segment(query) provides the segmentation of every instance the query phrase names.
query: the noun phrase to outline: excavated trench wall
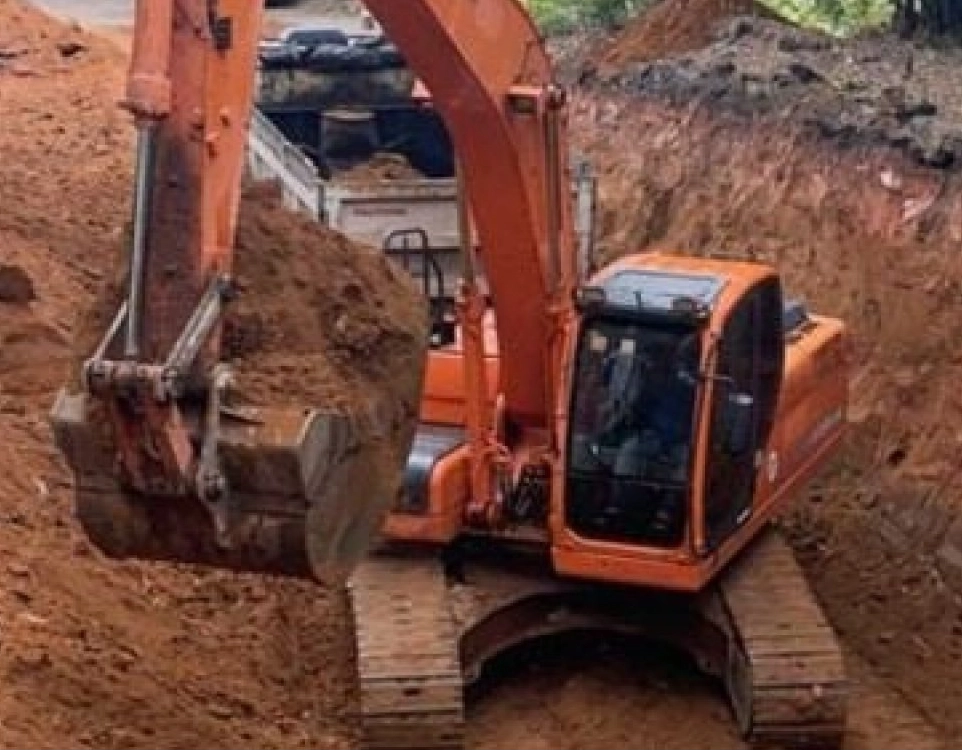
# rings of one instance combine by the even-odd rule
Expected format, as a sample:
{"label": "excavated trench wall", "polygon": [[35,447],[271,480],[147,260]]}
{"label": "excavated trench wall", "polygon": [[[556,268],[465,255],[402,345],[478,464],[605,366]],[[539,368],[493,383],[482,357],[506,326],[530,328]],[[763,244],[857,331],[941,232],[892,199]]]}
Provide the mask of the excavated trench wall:
{"label": "excavated trench wall", "polygon": [[[953,93],[935,80],[957,63],[955,52],[942,59],[920,47],[907,53],[928,65],[915,88],[903,75],[899,90],[886,78],[905,58],[906,50],[887,38],[861,41],[847,49],[754,17],[728,21],[708,47],[653,63],[627,64],[615,74],[605,72],[591,59],[569,69],[581,79],[571,128],[600,173],[600,253],[607,259],[644,248],[773,262],[784,276],[787,294],[804,299],[812,310],[845,318],[852,333],[851,429],[845,450],[795,507],[784,523],[835,625],[855,647],[951,732],[962,726],[951,710],[962,698],[954,678],[962,668],[962,475],[962,393],[957,386],[962,370],[962,143]],[[866,65],[846,67],[845,59],[864,60]]]}

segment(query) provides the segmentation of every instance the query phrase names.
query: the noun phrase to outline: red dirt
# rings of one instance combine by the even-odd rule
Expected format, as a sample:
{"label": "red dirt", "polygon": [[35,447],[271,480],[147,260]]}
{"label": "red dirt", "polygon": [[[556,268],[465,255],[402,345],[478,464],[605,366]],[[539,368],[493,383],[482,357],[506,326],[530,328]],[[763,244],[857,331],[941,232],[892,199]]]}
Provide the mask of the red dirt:
{"label": "red dirt", "polygon": [[[283,210],[280,193],[270,183],[246,186],[240,206],[233,273],[236,296],[226,310],[223,332],[223,358],[235,367],[237,401],[253,406],[289,406],[322,405],[345,410],[369,409],[378,400],[398,405],[401,414],[415,414],[419,402],[421,365],[426,347],[426,314],[410,280],[377,250],[360,245],[304,216]],[[77,348],[80,359],[89,355],[109,325],[120,301],[120,285],[112,282],[102,289],[90,311],[82,316]]]}
{"label": "red dirt", "polygon": [[227,358],[237,364],[239,384],[245,400],[254,404],[316,404],[334,403],[347,407],[365,406],[378,394],[402,403],[408,414],[416,413],[420,396],[420,375],[425,347],[426,319],[424,309],[409,279],[377,250],[358,245],[304,217],[283,212],[278,196],[269,187],[259,186],[247,192],[241,210],[235,271],[240,296],[226,319]]}
{"label": "red dirt", "polygon": [[375,185],[383,181],[422,179],[424,175],[414,168],[403,155],[384,152],[375,154],[372,158],[347,170],[336,175],[337,182],[353,183],[363,185]]}
{"label": "red dirt", "polygon": [[[6,745],[58,747],[202,746],[339,747],[352,742],[351,642],[342,593],[312,583],[160,565],[105,561],[83,538],[72,517],[68,475],[54,447],[46,416],[57,388],[67,380],[76,356],[72,340],[78,330],[77,314],[118,271],[113,263],[128,213],[131,178],[131,126],[116,105],[126,64],[118,49],[78,28],[52,22],[19,0],[0,1],[0,264],[21,270],[35,287],[36,300],[0,304],[0,461],[9,470],[0,477],[0,621],[4,635],[0,649],[0,670],[5,686],[0,712]],[[383,345],[396,368],[417,351],[417,344],[367,334],[390,318],[392,331],[410,331],[420,324],[420,306],[399,275],[373,252],[363,251],[353,266],[344,262],[350,248],[337,245],[331,269],[303,262],[312,245],[303,223],[273,218],[272,199],[261,196],[243,221],[252,243],[284,256],[284,237],[298,240],[294,280],[281,275],[266,286],[245,279],[247,268],[259,275],[258,258],[239,270],[250,295],[270,295],[267,323],[284,319],[320,347],[334,344],[331,367],[347,369],[338,337],[356,337],[363,349]],[[344,286],[344,324],[330,336],[315,337],[329,308],[316,286],[330,282]],[[357,372],[350,396],[378,378],[399,393],[412,390],[395,372],[387,380],[373,363]],[[348,309],[347,301],[357,293],[363,306],[379,289],[394,301],[366,315]],[[318,297],[297,320],[288,306],[312,296]],[[66,58],[57,46],[65,42],[82,47]]]}
{"label": "red dirt", "polygon": [[602,66],[609,69],[623,67],[628,64],[662,58],[700,48],[710,40],[714,25],[719,21],[735,15],[759,13],[760,7],[752,0],[660,0],[649,9],[627,24],[597,57]]}

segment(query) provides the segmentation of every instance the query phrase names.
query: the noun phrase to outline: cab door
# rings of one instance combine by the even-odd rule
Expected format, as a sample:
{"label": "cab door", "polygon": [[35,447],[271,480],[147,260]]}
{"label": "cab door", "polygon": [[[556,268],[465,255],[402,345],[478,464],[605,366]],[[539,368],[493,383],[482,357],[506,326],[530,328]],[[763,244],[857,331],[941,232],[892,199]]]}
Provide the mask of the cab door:
{"label": "cab door", "polygon": [[711,425],[708,447],[704,501],[706,541],[710,549],[716,548],[751,516],[758,460],[771,432],[784,364],[784,350],[781,290],[777,278],[771,277],[752,288],[732,310],[723,328],[718,350],[711,408]]}

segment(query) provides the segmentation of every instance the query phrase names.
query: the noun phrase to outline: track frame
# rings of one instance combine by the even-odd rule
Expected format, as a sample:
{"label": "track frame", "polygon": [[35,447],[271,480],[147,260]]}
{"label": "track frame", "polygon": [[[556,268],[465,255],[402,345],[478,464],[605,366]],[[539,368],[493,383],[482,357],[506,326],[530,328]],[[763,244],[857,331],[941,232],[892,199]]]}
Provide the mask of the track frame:
{"label": "track frame", "polygon": [[558,578],[541,562],[505,555],[433,554],[383,550],[363,562],[348,584],[354,617],[361,702],[362,741],[370,748],[451,748],[463,745],[465,728],[465,687],[475,682],[491,660],[508,649],[537,638],[573,631],[608,631],[670,644],[690,654],[701,670],[719,679],[726,689],[735,720],[742,734],[752,743],[790,747],[838,747],[844,734],[848,687],[840,647],[788,546],[773,530],[768,530],[734,562],[715,586],[696,596],[604,585]]}

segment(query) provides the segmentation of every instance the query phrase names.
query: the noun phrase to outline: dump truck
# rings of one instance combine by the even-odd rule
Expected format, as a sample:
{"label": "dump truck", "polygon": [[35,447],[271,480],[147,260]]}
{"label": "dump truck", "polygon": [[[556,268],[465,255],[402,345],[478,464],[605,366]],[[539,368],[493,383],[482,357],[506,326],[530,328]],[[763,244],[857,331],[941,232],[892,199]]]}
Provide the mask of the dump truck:
{"label": "dump truck", "polygon": [[[414,275],[430,298],[453,298],[463,265],[460,253],[459,190],[452,143],[448,132],[425,92],[418,93],[417,81],[398,50],[378,31],[343,29],[335,25],[311,26],[309,30],[294,29],[260,45],[255,101],[248,139],[247,170],[254,179],[275,181],[280,186],[286,207],[304,212],[357,241],[383,248]],[[588,161],[574,155],[571,189],[575,210],[578,251],[585,268],[593,265],[595,252],[595,212],[597,184]],[[398,177],[374,170],[366,179],[345,179],[344,174],[386,154],[407,166]]]}

